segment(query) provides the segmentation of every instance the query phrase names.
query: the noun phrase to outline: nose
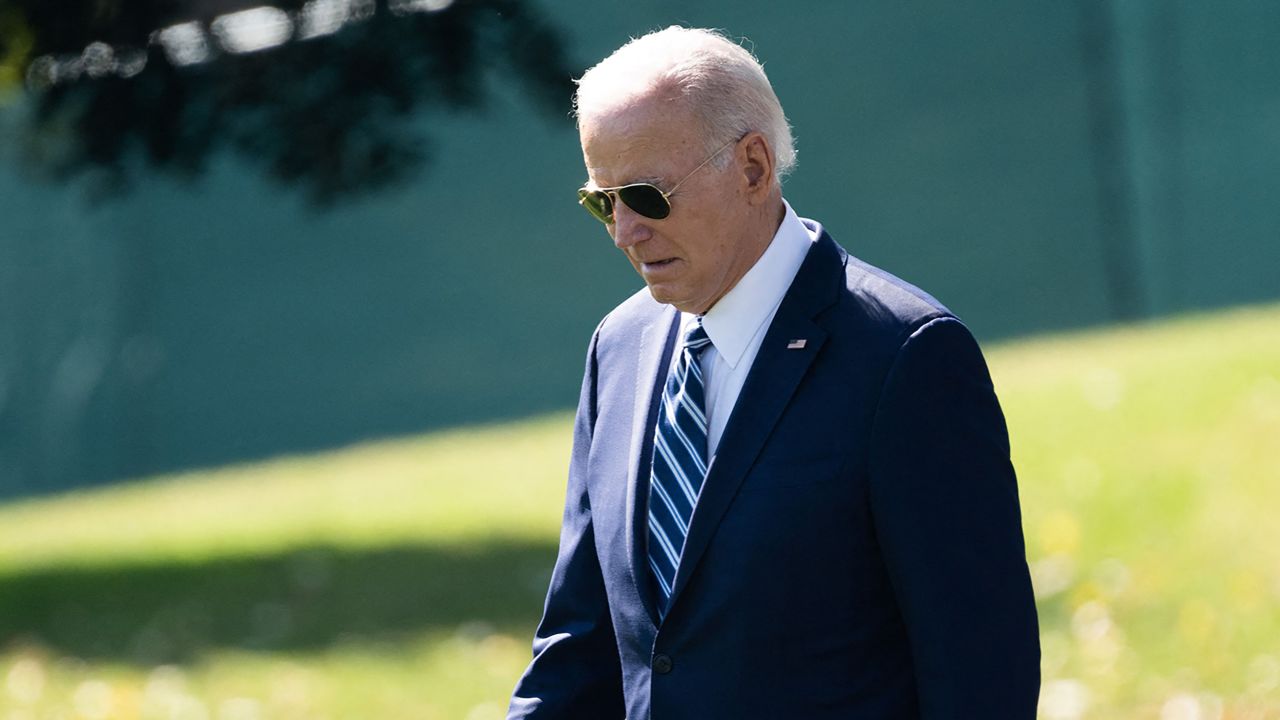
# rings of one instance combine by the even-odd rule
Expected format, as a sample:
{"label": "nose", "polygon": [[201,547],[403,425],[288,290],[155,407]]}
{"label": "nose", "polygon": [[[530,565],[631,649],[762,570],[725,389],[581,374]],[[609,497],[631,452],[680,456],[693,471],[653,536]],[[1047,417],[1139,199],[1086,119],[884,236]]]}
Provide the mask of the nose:
{"label": "nose", "polygon": [[652,236],[652,230],[648,225],[649,219],[639,214],[615,197],[613,204],[613,217],[614,221],[611,230],[615,245],[620,249],[625,249],[643,241]]}

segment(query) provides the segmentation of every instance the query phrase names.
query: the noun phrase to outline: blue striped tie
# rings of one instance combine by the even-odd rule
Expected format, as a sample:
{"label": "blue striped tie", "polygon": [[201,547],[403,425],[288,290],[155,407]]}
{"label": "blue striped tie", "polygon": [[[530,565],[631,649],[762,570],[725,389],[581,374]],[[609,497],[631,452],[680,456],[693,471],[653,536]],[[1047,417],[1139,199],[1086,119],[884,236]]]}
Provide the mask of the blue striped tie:
{"label": "blue striped tie", "polygon": [[702,370],[698,357],[711,343],[699,317],[685,335],[680,356],[666,382],[656,428],[648,510],[649,537],[648,552],[649,560],[660,595],[659,611],[665,616],[693,510],[707,470],[707,428]]}

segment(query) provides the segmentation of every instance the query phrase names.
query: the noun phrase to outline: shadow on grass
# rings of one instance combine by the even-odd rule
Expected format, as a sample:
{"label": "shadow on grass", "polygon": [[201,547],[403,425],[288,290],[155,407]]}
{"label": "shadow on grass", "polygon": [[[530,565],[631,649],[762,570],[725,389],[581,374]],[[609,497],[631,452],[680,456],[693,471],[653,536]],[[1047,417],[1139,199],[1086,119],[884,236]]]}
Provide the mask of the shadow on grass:
{"label": "shadow on grass", "polygon": [[395,641],[413,632],[470,628],[531,637],[555,556],[553,543],[494,542],[454,546],[408,545],[366,550],[319,546],[268,556],[218,559],[194,563],[40,569],[0,575],[0,647],[31,642],[71,656],[146,664],[191,662],[210,649],[316,650],[349,640]]}

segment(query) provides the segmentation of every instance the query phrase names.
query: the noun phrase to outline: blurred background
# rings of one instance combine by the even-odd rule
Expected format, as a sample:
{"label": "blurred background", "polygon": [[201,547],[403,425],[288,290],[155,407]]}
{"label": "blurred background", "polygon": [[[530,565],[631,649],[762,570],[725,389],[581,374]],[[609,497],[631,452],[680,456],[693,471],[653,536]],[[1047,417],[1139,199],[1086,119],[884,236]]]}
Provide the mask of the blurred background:
{"label": "blurred background", "polygon": [[522,668],[554,556],[573,408],[587,339],[598,318],[642,284],[573,195],[585,176],[570,111],[571,79],[632,36],[673,23],[726,28],[762,59],[798,136],[799,164],[784,191],[800,215],[817,218],[852,253],[924,287],[957,312],[983,341],[1010,425],[1043,632],[1042,718],[1280,718],[1280,334],[1280,4],[1269,1],[1118,0],[760,4],[647,0],[591,8],[556,0],[0,0],[0,718],[495,718]]}

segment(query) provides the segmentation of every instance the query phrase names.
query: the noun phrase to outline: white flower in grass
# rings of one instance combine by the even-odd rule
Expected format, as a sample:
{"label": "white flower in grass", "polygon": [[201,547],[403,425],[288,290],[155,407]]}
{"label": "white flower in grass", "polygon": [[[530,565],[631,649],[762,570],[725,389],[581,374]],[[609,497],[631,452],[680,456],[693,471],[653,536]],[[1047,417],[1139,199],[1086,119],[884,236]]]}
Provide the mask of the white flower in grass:
{"label": "white flower in grass", "polygon": [[1068,678],[1049,681],[1044,684],[1041,690],[1039,706],[1039,715],[1046,720],[1079,720],[1089,708],[1090,694],[1088,687],[1078,680]]}

